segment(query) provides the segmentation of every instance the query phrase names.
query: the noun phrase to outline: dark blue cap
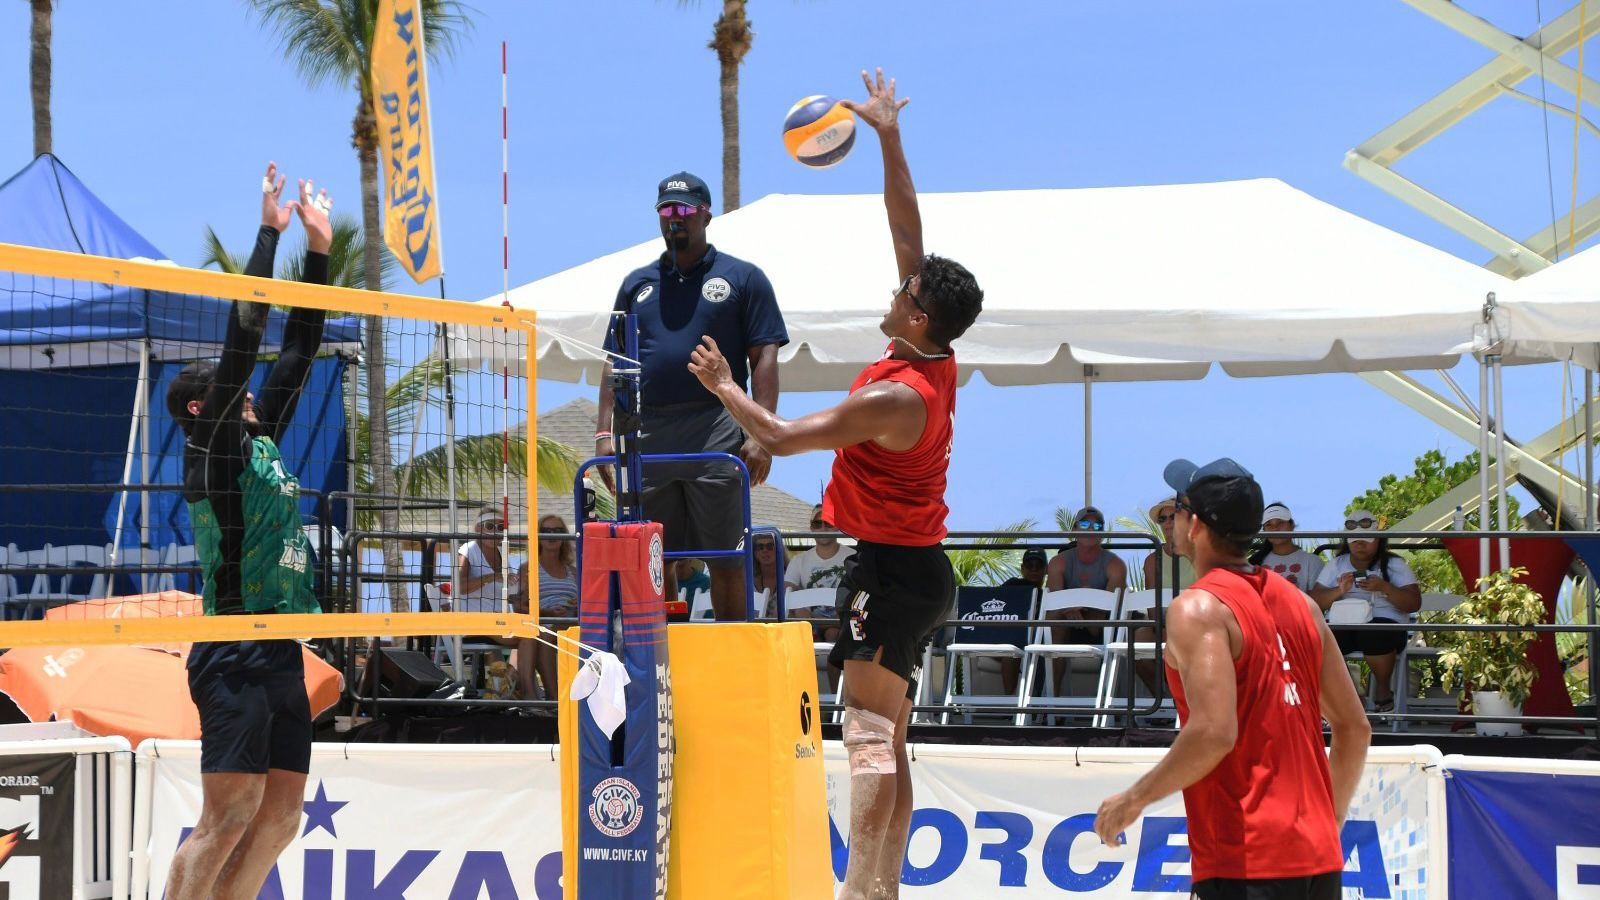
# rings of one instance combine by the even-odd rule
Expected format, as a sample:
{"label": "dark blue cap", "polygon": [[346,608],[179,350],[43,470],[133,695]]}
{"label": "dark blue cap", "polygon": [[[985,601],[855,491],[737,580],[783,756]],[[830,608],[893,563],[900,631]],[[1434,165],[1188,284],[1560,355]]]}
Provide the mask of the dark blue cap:
{"label": "dark blue cap", "polygon": [[1262,492],[1251,473],[1231,458],[1220,458],[1202,466],[1185,459],[1177,459],[1168,464],[1164,471],[1164,479],[1191,512],[1216,531],[1234,540],[1246,540],[1259,532],[1264,505]]}
{"label": "dark blue cap", "polygon": [[697,176],[685,171],[671,175],[661,181],[658,187],[657,209],[668,203],[677,203],[709,208],[711,204],[711,196],[709,188],[705,182]]}

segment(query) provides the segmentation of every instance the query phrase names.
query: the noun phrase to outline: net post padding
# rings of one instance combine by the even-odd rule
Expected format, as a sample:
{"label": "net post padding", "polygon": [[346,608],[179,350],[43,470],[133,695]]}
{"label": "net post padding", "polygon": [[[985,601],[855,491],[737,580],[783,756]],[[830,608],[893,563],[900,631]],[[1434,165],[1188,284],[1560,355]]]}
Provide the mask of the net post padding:
{"label": "net post padding", "polygon": [[[531,310],[248,276],[0,243],[0,274],[31,276],[40,283],[30,293],[51,293],[46,281],[61,282],[60,296],[70,296],[70,282],[85,282],[148,292],[248,302],[358,316],[375,316],[396,324],[405,321],[427,324],[415,333],[432,335],[435,323],[483,328],[532,349],[537,318]],[[171,615],[138,619],[71,618],[0,622],[0,647],[42,646],[72,644],[119,644],[274,639],[394,637],[464,634],[530,638],[538,635],[537,613],[502,612],[386,612],[213,616]],[[535,362],[530,357],[524,370],[526,393],[514,400],[526,404],[526,494],[513,502],[525,503],[530,522],[537,522],[536,419],[534,413]],[[400,358],[392,358],[385,365],[401,366]]]}

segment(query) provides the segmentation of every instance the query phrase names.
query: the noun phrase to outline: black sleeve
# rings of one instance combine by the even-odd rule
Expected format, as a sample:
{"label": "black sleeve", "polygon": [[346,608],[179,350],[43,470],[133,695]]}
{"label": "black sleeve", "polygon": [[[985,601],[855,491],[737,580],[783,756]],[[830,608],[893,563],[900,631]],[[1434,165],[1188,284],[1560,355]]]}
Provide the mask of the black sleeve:
{"label": "black sleeve", "polygon": [[[225,459],[242,462],[239,456],[241,446],[247,439],[241,416],[248,383],[255,366],[269,311],[268,304],[236,301],[232,305],[225,339],[214,382],[205,395],[203,406],[191,432],[191,441],[218,461]],[[245,274],[258,277],[271,277],[279,231],[264,224],[259,230]]]}
{"label": "black sleeve", "polygon": [[[311,366],[320,348],[326,313],[319,309],[294,309],[285,325],[281,354],[266,379],[257,407],[257,415],[265,433],[277,443],[292,416]],[[327,284],[330,259],[327,255],[307,250],[303,281],[307,283]]]}

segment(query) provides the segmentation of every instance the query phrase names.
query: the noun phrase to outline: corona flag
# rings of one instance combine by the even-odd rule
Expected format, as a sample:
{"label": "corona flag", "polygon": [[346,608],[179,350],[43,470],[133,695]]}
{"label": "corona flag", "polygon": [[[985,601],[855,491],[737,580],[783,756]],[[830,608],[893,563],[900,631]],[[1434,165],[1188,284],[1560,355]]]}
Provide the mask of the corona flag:
{"label": "corona flag", "polygon": [[379,0],[371,53],[372,96],[377,120],[378,139],[387,190],[381,195],[385,243],[417,283],[444,274],[431,146],[423,26],[419,0]]}

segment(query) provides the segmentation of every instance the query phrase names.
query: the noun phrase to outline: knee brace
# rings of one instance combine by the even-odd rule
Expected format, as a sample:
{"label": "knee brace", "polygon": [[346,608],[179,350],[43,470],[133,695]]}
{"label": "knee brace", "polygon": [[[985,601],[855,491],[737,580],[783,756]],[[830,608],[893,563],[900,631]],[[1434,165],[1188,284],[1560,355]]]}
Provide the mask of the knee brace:
{"label": "knee brace", "polygon": [[895,729],[894,723],[888,719],[867,710],[850,707],[845,710],[842,727],[843,744],[848,751],[851,777],[863,774],[892,775],[896,773],[897,765],[893,742]]}

